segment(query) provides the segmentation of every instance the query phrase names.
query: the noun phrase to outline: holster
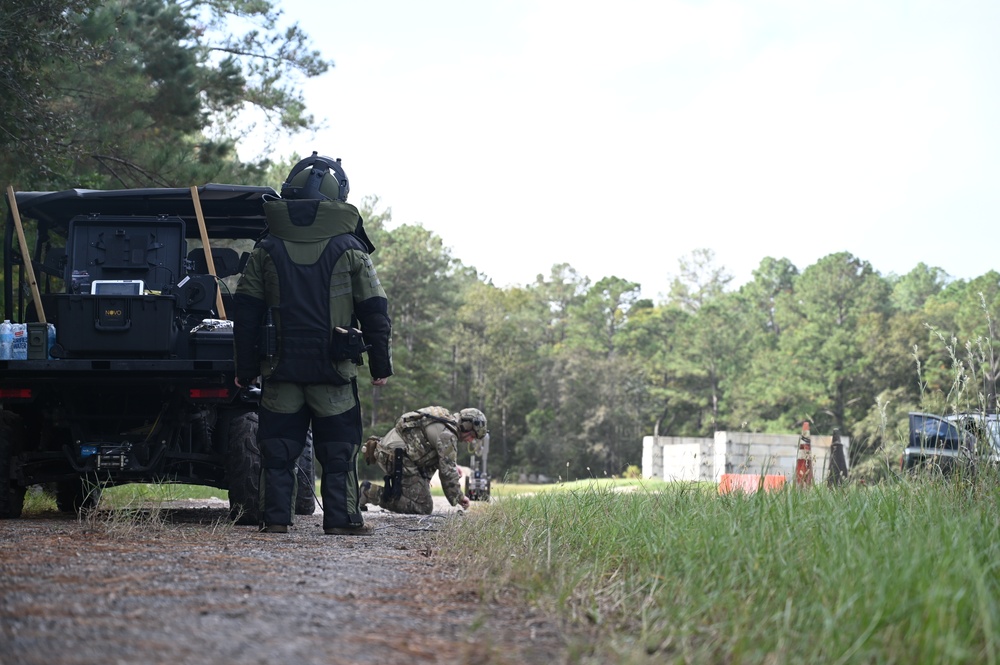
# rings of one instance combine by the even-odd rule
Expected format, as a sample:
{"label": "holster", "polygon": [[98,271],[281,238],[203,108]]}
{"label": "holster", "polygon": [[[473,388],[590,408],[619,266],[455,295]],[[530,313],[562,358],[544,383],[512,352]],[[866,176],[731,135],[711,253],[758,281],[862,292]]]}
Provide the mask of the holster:
{"label": "holster", "polygon": [[363,353],[369,349],[370,345],[365,345],[361,330],[354,328],[335,327],[333,333],[331,344],[331,358],[335,361],[349,360],[358,366],[363,365]]}
{"label": "holster", "polygon": [[404,451],[401,447],[394,450],[393,466],[390,474],[385,475],[384,480],[384,485],[383,496],[388,499],[398,499],[402,493],[403,461]]}

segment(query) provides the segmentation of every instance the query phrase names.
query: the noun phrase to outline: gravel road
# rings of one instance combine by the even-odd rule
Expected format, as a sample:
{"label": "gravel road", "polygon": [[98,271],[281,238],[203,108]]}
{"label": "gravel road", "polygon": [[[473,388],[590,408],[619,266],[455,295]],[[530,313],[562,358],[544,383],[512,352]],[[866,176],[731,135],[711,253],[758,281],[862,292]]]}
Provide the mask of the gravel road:
{"label": "gravel road", "polygon": [[[142,511],[98,515],[83,519],[57,514],[0,522],[0,662],[6,665],[161,664],[295,664],[568,663],[567,644],[557,622],[497,599],[484,600],[460,582],[439,555],[444,544],[438,533],[446,519],[470,519],[439,498],[434,515],[424,517],[395,515],[373,507],[365,517],[377,530],[372,537],[324,536],[320,514],[298,518],[288,534],[265,534],[229,523],[224,501],[174,502]],[[486,507],[473,503],[472,512]]]}

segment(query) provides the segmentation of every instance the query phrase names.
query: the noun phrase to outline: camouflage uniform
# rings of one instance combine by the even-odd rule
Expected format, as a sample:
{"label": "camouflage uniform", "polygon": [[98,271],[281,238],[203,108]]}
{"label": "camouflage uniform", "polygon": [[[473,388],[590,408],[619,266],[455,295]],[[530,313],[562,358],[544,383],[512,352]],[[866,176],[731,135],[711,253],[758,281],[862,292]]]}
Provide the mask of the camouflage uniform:
{"label": "camouflage uniform", "polygon": [[430,490],[430,479],[437,470],[445,495],[451,505],[457,505],[463,497],[457,467],[458,419],[447,410],[437,405],[406,413],[398,419],[395,427],[380,440],[368,457],[382,468],[387,475],[393,475],[396,448],[403,448],[401,494],[396,498],[386,497],[386,488],[373,483],[363,494],[362,502],[377,505],[392,512],[429,515],[433,510],[433,502]]}

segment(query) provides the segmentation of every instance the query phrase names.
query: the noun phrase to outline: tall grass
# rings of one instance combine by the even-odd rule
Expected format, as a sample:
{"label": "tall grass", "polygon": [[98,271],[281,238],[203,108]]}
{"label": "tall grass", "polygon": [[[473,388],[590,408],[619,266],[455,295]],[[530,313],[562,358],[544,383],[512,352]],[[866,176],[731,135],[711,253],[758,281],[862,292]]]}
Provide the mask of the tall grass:
{"label": "tall grass", "polygon": [[593,662],[862,663],[995,663],[1000,649],[1000,483],[995,472],[972,478],[931,478],[872,486],[789,488],[773,493],[719,495],[700,486],[678,484],[626,493],[600,487],[500,500],[461,525],[462,565],[487,596],[513,589],[530,602],[561,615],[596,639],[588,646]]}

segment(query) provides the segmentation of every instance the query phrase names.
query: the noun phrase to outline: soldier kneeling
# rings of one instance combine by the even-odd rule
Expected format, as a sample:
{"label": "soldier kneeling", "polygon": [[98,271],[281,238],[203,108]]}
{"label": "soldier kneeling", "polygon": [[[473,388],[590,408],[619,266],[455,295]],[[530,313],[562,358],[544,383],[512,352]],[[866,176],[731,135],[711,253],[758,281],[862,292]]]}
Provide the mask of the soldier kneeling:
{"label": "soldier kneeling", "polygon": [[428,515],[434,510],[429,481],[437,470],[443,491],[450,504],[468,508],[470,501],[462,492],[456,464],[458,441],[474,444],[483,440],[487,433],[485,415],[476,408],[467,408],[454,415],[440,406],[432,406],[403,414],[392,429],[383,438],[369,437],[364,446],[364,456],[369,465],[377,464],[385,473],[385,486],[365,481],[361,484],[361,505],[373,504],[391,512]]}

